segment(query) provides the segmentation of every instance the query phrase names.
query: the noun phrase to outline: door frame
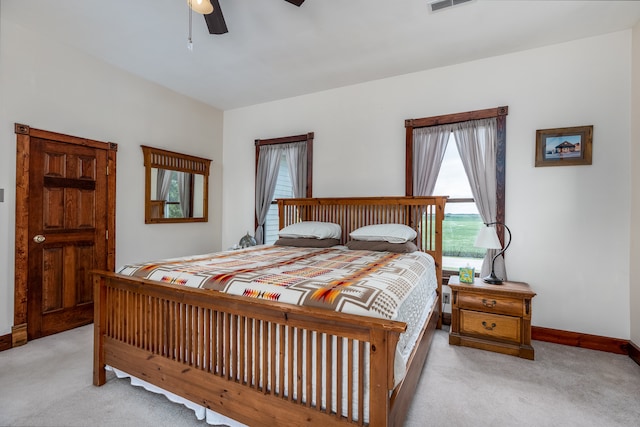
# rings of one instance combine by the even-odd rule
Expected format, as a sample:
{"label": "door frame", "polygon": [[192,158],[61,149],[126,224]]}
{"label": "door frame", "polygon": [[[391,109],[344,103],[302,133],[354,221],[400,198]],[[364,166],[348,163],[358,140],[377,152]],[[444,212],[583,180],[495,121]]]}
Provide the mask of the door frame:
{"label": "door frame", "polygon": [[26,344],[27,340],[28,275],[29,235],[29,168],[31,149],[31,137],[107,150],[107,269],[112,272],[115,267],[115,231],[116,171],[116,165],[117,143],[105,142],[32,128],[27,125],[15,123],[16,143],[16,152],[15,245],[14,300],[14,324],[12,328],[12,347]]}

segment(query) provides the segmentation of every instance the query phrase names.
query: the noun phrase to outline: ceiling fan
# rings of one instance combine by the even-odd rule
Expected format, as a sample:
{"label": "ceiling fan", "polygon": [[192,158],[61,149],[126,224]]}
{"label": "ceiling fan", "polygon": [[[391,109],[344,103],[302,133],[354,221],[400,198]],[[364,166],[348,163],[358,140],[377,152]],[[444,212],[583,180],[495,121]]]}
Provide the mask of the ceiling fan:
{"label": "ceiling fan", "polygon": [[[218,0],[187,0],[189,5],[195,12],[203,14],[210,34],[223,34],[228,32],[228,29]],[[284,0],[296,6],[300,7],[305,0]]]}

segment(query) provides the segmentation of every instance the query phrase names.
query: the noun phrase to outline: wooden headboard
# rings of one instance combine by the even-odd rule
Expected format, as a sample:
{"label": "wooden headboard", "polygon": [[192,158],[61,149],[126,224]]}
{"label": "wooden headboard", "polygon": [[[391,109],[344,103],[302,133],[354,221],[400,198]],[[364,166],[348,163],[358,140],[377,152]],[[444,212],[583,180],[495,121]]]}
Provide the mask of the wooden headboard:
{"label": "wooden headboard", "polygon": [[409,197],[400,196],[392,197],[321,198],[302,198],[278,199],[279,217],[279,229],[291,224],[303,221],[320,221],[338,223],[342,228],[341,244],[346,243],[349,239],[349,234],[357,228],[367,225],[389,223],[398,223],[407,225],[415,229],[418,233],[416,244],[419,249],[430,254],[435,259],[438,284],[439,291],[442,281],[442,222],[444,218],[444,208],[447,200],[447,196],[429,197]]}

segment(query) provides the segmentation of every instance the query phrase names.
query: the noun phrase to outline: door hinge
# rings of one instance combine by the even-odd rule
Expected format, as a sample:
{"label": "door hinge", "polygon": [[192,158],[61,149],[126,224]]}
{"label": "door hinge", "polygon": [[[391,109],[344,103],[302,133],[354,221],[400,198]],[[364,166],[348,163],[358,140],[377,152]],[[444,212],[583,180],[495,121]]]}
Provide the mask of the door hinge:
{"label": "door hinge", "polygon": [[106,169],[106,175],[109,176],[109,166],[107,166]]}
{"label": "door hinge", "polygon": [[106,230],[106,240],[110,239],[109,238],[109,230]]}

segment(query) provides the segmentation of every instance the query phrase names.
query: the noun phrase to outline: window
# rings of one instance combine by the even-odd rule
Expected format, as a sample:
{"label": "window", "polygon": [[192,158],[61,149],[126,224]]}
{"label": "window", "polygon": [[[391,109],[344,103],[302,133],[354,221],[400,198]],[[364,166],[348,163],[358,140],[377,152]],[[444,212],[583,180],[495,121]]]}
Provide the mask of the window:
{"label": "window", "polygon": [[278,210],[276,202],[278,198],[305,197],[312,197],[312,174],[313,132],[305,134],[287,137],[255,141],[256,151],[256,228],[255,237],[258,244],[264,243],[269,244],[275,242],[278,236],[279,226]]}
{"label": "window", "polygon": [[293,198],[293,188],[286,158],[287,157],[283,154],[281,158],[274,195],[271,205],[267,214],[267,218],[264,225],[264,244],[272,244],[278,239],[279,224],[278,209],[276,200],[280,198]]}
{"label": "window", "polygon": [[[455,140],[451,134],[454,132],[466,140],[465,147],[469,142],[485,140],[487,134],[478,133],[475,137],[467,135],[468,128],[491,129],[495,152],[495,169],[490,171],[495,174],[495,181],[486,179],[486,169],[479,165],[486,161],[473,160],[472,170],[484,171],[474,178],[480,185],[495,184],[495,210],[496,221],[504,223],[506,120],[508,106],[489,109],[416,119],[405,120],[406,136],[406,195],[433,194],[450,196],[446,206],[443,227],[444,270],[455,271],[468,263],[479,271],[482,260],[474,261],[478,254],[483,258],[485,250],[474,247],[477,231],[483,223],[482,219],[476,220],[475,214],[481,218],[475,203]],[[414,151],[415,147],[430,147],[428,151],[423,151],[414,160]],[[414,135],[417,131],[416,141],[426,141],[427,144],[414,147]],[[415,178],[420,180],[414,182],[414,167],[424,171]],[[503,227],[497,227],[499,238],[503,241]],[[494,121],[490,128],[483,124],[488,120]],[[441,157],[442,165],[436,176],[435,174]],[[469,160],[480,157],[474,154]],[[421,187],[414,190],[414,185]]]}
{"label": "window", "polygon": [[474,267],[479,273],[486,250],[473,246],[479,229],[483,226],[483,222],[477,209],[465,171],[452,133],[451,132],[441,167],[433,193],[437,195],[448,195],[449,198],[445,207],[445,218],[443,222],[443,270],[457,271],[461,267],[469,266]]}

